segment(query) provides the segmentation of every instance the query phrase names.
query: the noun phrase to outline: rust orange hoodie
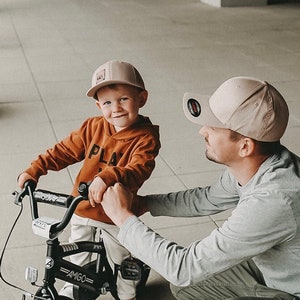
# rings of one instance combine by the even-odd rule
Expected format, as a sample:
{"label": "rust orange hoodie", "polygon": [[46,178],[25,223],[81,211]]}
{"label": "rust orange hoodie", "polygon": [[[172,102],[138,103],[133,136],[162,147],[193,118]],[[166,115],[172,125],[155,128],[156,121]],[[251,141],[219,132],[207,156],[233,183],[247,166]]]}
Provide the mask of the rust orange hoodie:
{"label": "rust orange hoodie", "polygon": [[[155,158],[158,154],[160,147],[159,134],[159,130],[158,126],[152,124],[149,118],[139,115],[139,121],[129,127],[118,132],[101,116],[87,119],[78,130],[73,131],[69,136],[39,156],[25,171],[37,180],[43,175],[47,174],[48,170],[58,171],[72,164],[83,161],[83,164],[76,178],[72,193],[73,196],[78,195],[78,187],[80,182],[85,182],[92,181],[95,176],[99,176],[109,187],[117,182],[121,182],[129,189],[136,194],[137,190],[141,187],[144,181],[149,178],[155,166]],[[78,206],[75,212],[79,216],[93,219],[99,221],[112,224],[112,222],[104,212],[100,203],[94,209],[88,201],[83,201]],[[132,209],[135,214],[138,215],[144,210],[139,205],[135,196]]]}

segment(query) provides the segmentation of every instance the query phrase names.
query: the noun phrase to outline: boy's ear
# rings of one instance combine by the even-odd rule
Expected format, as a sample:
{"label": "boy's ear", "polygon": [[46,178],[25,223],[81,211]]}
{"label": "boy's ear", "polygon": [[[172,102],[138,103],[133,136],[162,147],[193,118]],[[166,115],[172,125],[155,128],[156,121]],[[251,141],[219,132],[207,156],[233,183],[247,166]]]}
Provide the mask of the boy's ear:
{"label": "boy's ear", "polygon": [[98,100],[96,100],[95,103],[98,108],[101,109],[100,104]]}
{"label": "boy's ear", "polygon": [[139,97],[139,108],[141,108],[146,104],[148,96],[148,91],[146,90],[142,90],[144,91],[140,92]]}

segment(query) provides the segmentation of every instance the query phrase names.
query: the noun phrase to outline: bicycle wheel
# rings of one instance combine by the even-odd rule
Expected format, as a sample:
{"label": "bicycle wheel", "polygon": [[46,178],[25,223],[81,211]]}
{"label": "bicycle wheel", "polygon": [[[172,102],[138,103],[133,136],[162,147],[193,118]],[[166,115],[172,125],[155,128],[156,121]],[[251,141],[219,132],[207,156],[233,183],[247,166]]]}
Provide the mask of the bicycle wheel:
{"label": "bicycle wheel", "polygon": [[[51,289],[47,288],[39,288],[35,295],[34,296],[34,300],[37,299],[61,300],[72,300],[71,298],[64,296],[58,295],[57,294],[57,293],[52,291]],[[53,296],[56,294],[57,296]]]}
{"label": "bicycle wheel", "polygon": [[150,269],[151,271],[150,267],[146,266],[145,265],[142,269],[141,275],[141,279],[137,285],[136,289],[137,295],[138,295],[142,294],[145,288],[146,283],[150,274]]}

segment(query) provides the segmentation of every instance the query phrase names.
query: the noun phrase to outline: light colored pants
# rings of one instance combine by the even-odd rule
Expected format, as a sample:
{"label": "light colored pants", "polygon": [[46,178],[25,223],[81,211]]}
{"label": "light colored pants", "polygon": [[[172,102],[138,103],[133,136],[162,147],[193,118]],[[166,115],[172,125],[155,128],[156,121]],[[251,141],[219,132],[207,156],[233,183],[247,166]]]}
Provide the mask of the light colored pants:
{"label": "light colored pants", "polygon": [[264,299],[293,300],[298,298],[287,293],[267,287],[265,284],[263,277],[261,273],[252,260],[249,260],[230,269],[211,277],[192,286],[184,287],[178,287],[171,285],[171,290],[176,299],[183,300],[198,300],[202,299],[209,300],[238,300],[236,299],[245,300]]}
{"label": "light colored pants", "polygon": [[[118,242],[116,237],[119,230],[117,226],[100,222],[87,218],[83,218],[74,214],[71,220],[71,234],[69,239],[69,243],[81,241],[95,241],[95,237],[100,228],[106,252],[108,261],[113,271],[114,269],[114,264],[120,264],[125,258],[130,257],[130,252]],[[129,280],[124,280],[118,271],[117,288],[119,298],[125,300],[135,298],[136,290],[136,282]],[[70,261],[74,264],[82,266],[91,261],[93,253],[83,252],[81,253],[70,256]],[[60,294],[65,295],[70,297],[69,293],[63,292],[63,290],[71,286],[68,282],[65,286]]]}

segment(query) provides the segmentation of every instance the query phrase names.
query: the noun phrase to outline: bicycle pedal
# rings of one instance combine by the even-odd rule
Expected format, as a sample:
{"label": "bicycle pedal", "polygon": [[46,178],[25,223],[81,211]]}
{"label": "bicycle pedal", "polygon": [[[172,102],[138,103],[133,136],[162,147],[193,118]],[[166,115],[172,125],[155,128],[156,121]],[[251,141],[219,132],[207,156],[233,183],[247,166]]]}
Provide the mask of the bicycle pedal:
{"label": "bicycle pedal", "polygon": [[25,271],[25,279],[31,283],[31,284],[35,284],[38,278],[38,269],[37,269],[33,267],[27,267]]}
{"label": "bicycle pedal", "polygon": [[132,280],[137,281],[141,279],[141,268],[140,264],[136,261],[130,258],[129,259],[125,259],[121,264],[120,269],[122,277],[127,280]]}

